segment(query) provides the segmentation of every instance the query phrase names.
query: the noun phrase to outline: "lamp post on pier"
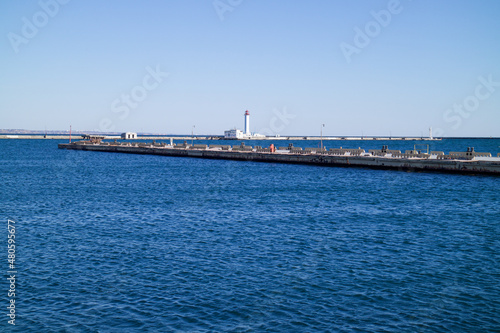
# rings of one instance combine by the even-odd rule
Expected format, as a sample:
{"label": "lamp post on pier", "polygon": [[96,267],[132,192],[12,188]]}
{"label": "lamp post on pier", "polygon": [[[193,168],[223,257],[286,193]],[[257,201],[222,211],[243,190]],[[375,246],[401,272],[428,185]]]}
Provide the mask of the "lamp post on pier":
{"label": "lamp post on pier", "polygon": [[323,138],[322,131],[324,126],[325,128],[325,124],[322,124],[321,129],[321,150],[323,150]]}
{"label": "lamp post on pier", "polygon": [[193,147],[194,135],[194,131],[195,125],[193,125],[192,128],[192,136],[191,134],[192,138],[192,145]]}

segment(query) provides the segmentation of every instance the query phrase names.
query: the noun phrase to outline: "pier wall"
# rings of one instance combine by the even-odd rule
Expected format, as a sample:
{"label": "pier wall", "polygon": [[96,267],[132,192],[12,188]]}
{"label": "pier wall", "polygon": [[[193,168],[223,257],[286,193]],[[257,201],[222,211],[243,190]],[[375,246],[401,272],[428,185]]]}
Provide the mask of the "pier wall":
{"label": "pier wall", "polygon": [[401,158],[380,156],[340,155],[332,155],[311,153],[307,154],[302,153],[290,153],[286,154],[240,150],[216,150],[184,148],[176,149],[154,146],[136,146],[87,144],[59,144],[59,148],[79,150],[153,155],[215,159],[279,163],[307,164],[316,165],[346,167],[361,167],[381,169],[388,169],[410,171],[431,171],[450,172],[468,174],[489,174],[500,175],[500,161],[464,160],[451,160],[420,158]]}

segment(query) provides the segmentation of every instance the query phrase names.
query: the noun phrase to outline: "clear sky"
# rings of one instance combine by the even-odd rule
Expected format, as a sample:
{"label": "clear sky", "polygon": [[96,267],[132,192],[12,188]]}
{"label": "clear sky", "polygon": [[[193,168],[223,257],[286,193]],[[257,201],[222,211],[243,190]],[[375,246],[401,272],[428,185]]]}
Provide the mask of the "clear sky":
{"label": "clear sky", "polygon": [[243,130],[243,114],[247,108],[251,114],[251,131],[268,134],[297,135],[319,135],[323,124],[323,135],[360,135],[427,136],[430,125],[437,136],[500,136],[500,0],[422,0],[296,1],[274,0],[185,0],[137,1],[55,0],[25,1],[5,0],[0,3],[0,129],[67,130],[104,130],[188,134],[192,129],[199,134],[223,134],[224,130],[236,127]]}

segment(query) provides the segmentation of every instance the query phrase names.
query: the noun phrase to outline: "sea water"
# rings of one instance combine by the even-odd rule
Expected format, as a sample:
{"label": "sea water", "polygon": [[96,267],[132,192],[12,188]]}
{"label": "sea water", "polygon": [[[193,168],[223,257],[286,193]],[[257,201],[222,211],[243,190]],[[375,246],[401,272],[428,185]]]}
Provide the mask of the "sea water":
{"label": "sea water", "polygon": [[[8,219],[16,222],[16,296],[8,298],[9,280],[1,284],[2,302],[1,331],[40,332],[356,332],[364,331],[425,332],[491,332],[500,330],[500,177],[494,177],[247,162],[62,150],[54,140],[1,140],[0,145],[0,224],[0,243],[4,253],[3,276],[8,277]],[[432,140],[430,150],[463,151],[467,146],[497,154],[500,140]],[[378,149],[387,144],[390,149],[413,149],[413,144],[422,142],[384,141],[324,142],[327,147]],[[15,299],[15,326],[8,324],[9,299]],[[319,142],[296,141],[295,146],[318,146]],[[245,143],[249,145],[269,145],[268,141]],[[275,142],[279,147],[289,142]]]}

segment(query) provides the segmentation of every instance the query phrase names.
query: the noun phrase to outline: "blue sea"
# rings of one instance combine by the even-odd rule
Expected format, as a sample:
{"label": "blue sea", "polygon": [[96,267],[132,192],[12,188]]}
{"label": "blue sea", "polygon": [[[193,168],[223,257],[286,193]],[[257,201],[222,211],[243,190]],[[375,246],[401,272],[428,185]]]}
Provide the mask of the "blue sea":
{"label": "blue sea", "polygon": [[[60,150],[56,140],[0,140],[0,147],[0,230],[0,242],[4,252],[0,331],[31,332],[500,332],[500,177],[311,166]],[[500,151],[498,139],[454,140],[430,141],[431,150],[462,151],[471,146],[495,155]],[[16,269],[15,296],[8,298],[7,219],[15,220]],[[377,141],[323,141],[327,147],[366,148],[413,149],[415,142]],[[10,325],[7,306],[13,297],[15,301],[15,326]],[[318,142],[296,141],[295,146],[318,146]],[[247,142],[246,144],[267,146],[271,142]],[[276,146],[285,146],[289,143],[279,141]]]}

